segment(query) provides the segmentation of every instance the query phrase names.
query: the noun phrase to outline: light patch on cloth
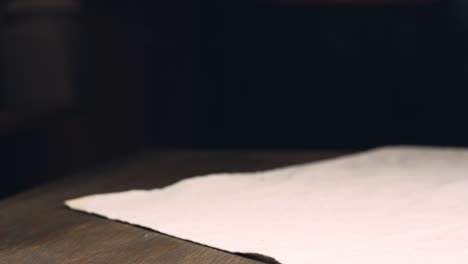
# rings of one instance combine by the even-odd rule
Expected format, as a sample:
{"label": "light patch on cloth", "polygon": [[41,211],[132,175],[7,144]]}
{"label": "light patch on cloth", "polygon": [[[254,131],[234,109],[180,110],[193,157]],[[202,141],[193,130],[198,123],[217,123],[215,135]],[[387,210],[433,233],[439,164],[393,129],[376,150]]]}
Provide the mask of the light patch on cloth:
{"label": "light patch on cloth", "polygon": [[340,158],[260,172],[248,173],[218,174],[190,178],[161,189],[145,190],[133,190],[119,193],[99,194],[66,201],[66,205],[73,209],[149,228],[173,236],[235,253],[256,253],[273,258],[283,264],[396,264],[468,264],[468,149],[401,147],[386,147]]}

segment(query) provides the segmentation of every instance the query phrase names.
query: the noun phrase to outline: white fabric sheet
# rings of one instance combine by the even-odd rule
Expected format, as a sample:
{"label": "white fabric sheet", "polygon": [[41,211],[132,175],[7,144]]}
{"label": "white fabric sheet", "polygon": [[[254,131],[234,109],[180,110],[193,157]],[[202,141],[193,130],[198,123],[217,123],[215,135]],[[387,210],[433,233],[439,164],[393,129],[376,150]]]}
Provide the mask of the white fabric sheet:
{"label": "white fabric sheet", "polygon": [[284,264],[447,264],[468,264],[468,149],[400,147],[387,147],[331,160],[253,173],[216,174],[187,179],[162,189],[144,190],[132,190],[126,192],[94,195],[67,201],[66,205],[73,209],[91,213],[145,227],[180,238],[236,253],[257,253],[271,257]]}

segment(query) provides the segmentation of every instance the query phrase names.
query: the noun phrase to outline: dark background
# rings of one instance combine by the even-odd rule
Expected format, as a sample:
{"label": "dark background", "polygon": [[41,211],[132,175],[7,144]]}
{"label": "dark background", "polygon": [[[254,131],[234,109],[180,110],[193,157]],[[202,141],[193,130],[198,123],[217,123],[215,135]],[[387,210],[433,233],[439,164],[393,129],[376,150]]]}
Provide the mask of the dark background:
{"label": "dark background", "polygon": [[468,146],[468,95],[465,73],[467,69],[467,9],[462,1],[281,0],[218,0],[132,1],[14,0],[2,2],[0,9],[0,197],[124,156],[146,148],[173,149],[274,149],[303,150],[324,149],[357,150],[391,144]]}

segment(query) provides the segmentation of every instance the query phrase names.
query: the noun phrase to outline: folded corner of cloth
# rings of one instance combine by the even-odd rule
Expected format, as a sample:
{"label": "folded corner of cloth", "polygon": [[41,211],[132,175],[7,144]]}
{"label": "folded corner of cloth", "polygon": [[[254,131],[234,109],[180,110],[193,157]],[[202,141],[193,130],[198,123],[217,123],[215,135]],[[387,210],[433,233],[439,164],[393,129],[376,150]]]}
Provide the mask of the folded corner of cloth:
{"label": "folded corner of cloth", "polygon": [[412,264],[419,263],[438,264],[442,263],[463,264],[468,262],[468,225],[468,153],[468,149],[403,146],[390,146],[328,160],[253,173],[216,174],[187,179],[163,188],[94,195],[66,201],[66,205],[70,208],[145,227],[179,238],[231,252],[252,256],[259,256],[282,263],[297,264],[317,263],[326,264],[350,263],[355,264],[386,263]]}

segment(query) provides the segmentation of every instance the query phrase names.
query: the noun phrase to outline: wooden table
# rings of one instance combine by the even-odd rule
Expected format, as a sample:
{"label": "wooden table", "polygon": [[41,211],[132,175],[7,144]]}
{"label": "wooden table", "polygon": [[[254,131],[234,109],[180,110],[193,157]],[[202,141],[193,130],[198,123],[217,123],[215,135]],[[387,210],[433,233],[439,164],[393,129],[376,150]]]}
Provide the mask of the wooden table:
{"label": "wooden table", "polygon": [[152,152],[148,151],[93,170],[81,173],[67,178],[0,201],[0,264],[33,263],[61,264],[70,263],[129,263],[133,264],[146,263],[184,263],[204,263],[247,264],[260,262],[247,258],[166,236],[156,232],[133,226],[70,210],[63,205],[64,200],[94,193],[120,191],[137,188],[142,189],[162,187],[187,177],[209,173],[260,170],[292,164],[312,161],[337,156],[341,153],[325,152],[191,152]]}

